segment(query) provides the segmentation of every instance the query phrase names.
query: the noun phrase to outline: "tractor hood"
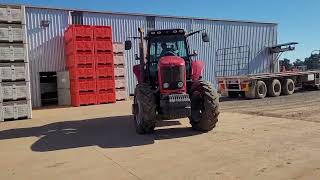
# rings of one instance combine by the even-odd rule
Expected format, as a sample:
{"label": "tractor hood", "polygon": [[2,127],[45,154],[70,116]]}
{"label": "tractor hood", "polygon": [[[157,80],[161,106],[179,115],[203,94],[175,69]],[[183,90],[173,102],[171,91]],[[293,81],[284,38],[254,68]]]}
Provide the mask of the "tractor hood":
{"label": "tractor hood", "polygon": [[183,58],[176,56],[165,56],[161,58],[160,59],[158,65],[158,71],[159,85],[161,94],[184,93],[186,92],[186,70],[185,61]]}
{"label": "tractor hood", "polygon": [[165,56],[161,58],[160,57],[159,66],[184,66],[185,64],[185,63],[184,59],[178,56]]}

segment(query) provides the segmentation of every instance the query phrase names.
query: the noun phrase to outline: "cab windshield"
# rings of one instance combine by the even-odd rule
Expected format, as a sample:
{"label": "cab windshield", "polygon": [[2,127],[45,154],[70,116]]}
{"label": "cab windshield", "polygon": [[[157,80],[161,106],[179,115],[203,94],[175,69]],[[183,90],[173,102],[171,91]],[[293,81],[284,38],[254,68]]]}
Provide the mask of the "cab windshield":
{"label": "cab windshield", "polygon": [[181,57],[186,60],[188,52],[186,51],[186,47],[185,38],[183,35],[179,36],[175,35],[166,35],[168,36],[155,37],[151,38],[150,42],[149,46],[150,44],[149,58],[150,62],[158,62],[160,58],[166,55],[173,55]]}

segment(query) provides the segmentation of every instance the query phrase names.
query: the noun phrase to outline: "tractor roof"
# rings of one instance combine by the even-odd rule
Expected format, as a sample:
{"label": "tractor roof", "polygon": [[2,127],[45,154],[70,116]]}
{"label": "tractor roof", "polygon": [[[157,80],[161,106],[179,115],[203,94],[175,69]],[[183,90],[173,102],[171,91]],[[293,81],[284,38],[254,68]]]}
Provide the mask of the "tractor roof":
{"label": "tractor roof", "polygon": [[185,35],[186,31],[185,33],[184,29],[165,29],[161,30],[153,30],[148,32],[148,36],[158,36],[169,35],[173,35],[180,34]]}

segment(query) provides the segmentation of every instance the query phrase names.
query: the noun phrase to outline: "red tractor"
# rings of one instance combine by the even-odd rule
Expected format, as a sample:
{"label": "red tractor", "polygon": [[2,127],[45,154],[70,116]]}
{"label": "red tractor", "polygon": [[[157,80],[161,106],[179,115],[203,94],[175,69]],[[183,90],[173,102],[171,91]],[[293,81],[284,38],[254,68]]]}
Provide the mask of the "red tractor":
{"label": "red tractor", "polygon": [[[201,76],[204,66],[203,61],[192,61],[191,57],[198,54],[194,51],[191,55],[189,51],[188,37],[200,33],[202,30],[187,34],[183,29],[155,30],[148,32],[146,37],[143,29],[139,28],[140,37],[133,37],[140,40],[139,46],[140,56],[136,55],[136,60],[140,60],[140,64],[134,66],[133,70],[138,82],[135,89],[134,98],[134,102],[132,108],[137,134],[153,133],[157,120],[168,120],[188,117],[193,129],[205,132],[210,131],[215,127],[218,120],[219,111],[218,107],[219,103],[219,97],[217,93],[208,82],[201,80]],[[205,42],[209,42],[209,36],[203,31],[201,39]],[[132,41],[125,41],[125,49],[130,50],[132,46]],[[148,45],[145,50],[145,43]]]}

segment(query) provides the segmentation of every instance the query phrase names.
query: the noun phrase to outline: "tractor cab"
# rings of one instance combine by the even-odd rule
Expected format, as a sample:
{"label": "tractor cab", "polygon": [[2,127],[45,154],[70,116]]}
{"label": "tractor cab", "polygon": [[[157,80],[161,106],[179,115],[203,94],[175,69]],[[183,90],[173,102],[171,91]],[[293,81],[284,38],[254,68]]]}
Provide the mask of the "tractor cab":
{"label": "tractor cab", "polygon": [[158,74],[159,65],[162,66],[164,61],[165,57],[173,56],[181,58],[184,61],[187,79],[190,79],[191,67],[191,55],[189,53],[185,31],[182,29],[174,29],[170,30],[166,30],[150,31],[147,36],[147,42],[148,50],[146,58],[147,60],[146,65],[149,75],[149,82],[156,82],[152,85],[158,86],[159,78]]}

